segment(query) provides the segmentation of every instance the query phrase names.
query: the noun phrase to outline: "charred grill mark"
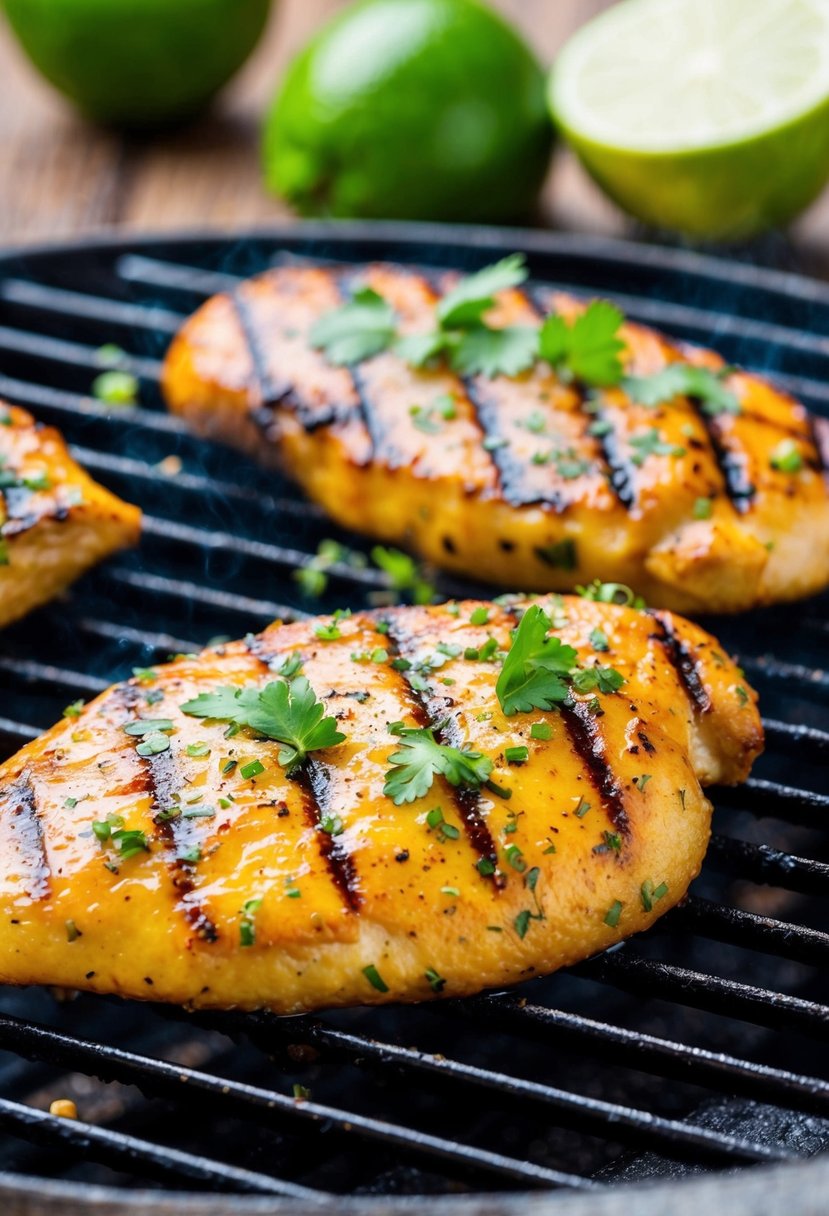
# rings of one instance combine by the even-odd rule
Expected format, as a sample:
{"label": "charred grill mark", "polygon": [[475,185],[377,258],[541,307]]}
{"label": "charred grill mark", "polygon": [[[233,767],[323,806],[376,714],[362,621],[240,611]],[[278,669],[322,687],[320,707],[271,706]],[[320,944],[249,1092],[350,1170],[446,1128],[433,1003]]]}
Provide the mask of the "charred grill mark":
{"label": "charred grill mark", "polygon": [[[178,855],[193,842],[191,824],[180,817],[171,820],[159,819],[159,812],[168,810],[175,805],[173,795],[179,792],[181,782],[178,766],[171,747],[166,751],[150,757],[138,756],[138,772],[131,785],[131,793],[145,793],[150,799],[150,807],[157,830],[173,856],[168,865],[172,884],[180,899],[185,918],[201,939],[214,943],[219,937],[216,927],[198,904],[186,901],[196,887],[190,865]],[[143,692],[136,684],[124,683],[115,689],[104,708],[121,709],[137,719],[136,708],[143,703]]]}
{"label": "charred grill mark", "polygon": [[[315,757],[309,757],[304,766],[293,777],[301,791],[304,810],[308,824],[314,828],[320,852],[334,883],[348,908],[355,913],[363,905],[359,877],[354,858],[350,855],[343,839],[323,830],[322,824],[332,811],[330,792],[330,769]],[[245,640],[248,651],[268,672],[275,658],[282,658],[269,650],[267,637],[261,635],[249,635]]]}
{"label": "charred grill mark", "polygon": [[358,912],[363,903],[359,879],[354,859],[349,853],[341,835],[335,837],[322,826],[332,809],[330,794],[330,774],[328,768],[316,758],[309,758],[304,767],[300,769],[295,778],[302,792],[303,805],[307,821],[315,830],[320,852],[332,879],[347,907],[353,912]]}
{"label": "charred grill mark", "polygon": [[10,789],[7,812],[11,817],[11,827],[17,842],[20,858],[25,868],[26,892],[31,900],[43,900],[50,895],[50,870],[47,858],[42,824],[37,806],[37,799],[29,771],[25,770]]}
{"label": "charred grill mark", "polygon": [[[479,790],[467,787],[449,786],[457,813],[463,824],[468,841],[480,859],[488,859],[496,869],[491,878],[496,888],[505,885],[504,879],[497,869],[497,848],[481,811]],[[456,720],[451,715],[437,724],[434,699],[430,702],[413,688],[405,673],[400,672],[400,697],[420,728],[432,729],[438,742],[453,747],[460,747],[463,742]],[[392,618],[386,638],[387,647],[392,657],[407,658],[406,650],[411,648],[412,637]]]}
{"label": "charred grill mark", "polygon": [[616,830],[627,835],[630,827],[626,809],[624,792],[617,782],[607,758],[605,742],[594,716],[584,702],[574,701],[562,705],[562,716],[570,742],[586,768],[592,783],[601,800],[602,805]]}
{"label": "charred grill mark", "polygon": [[542,493],[529,493],[526,487],[526,464],[513,455],[510,445],[500,431],[497,405],[491,400],[487,399],[484,381],[479,376],[462,379],[467,398],[473,409],[479,427],[483,433],[485,447],[491,458],[496,473],[496,488],[511,506],[522,506],[542,504],[552,507],[557,513],[566,509],[567,502],[559,492],[552,487]]}
{"label": "charred grill mark", "polygon": [[[622,506],[629,512],[635,504],[637,496],[636,485],[636,469],[632,461],[624,455],[618,433],[605,412],[591,403],[590,417],[593,421],[602,423],[601,433],[595,436],[606,468],[608,483]],[[578,394],[579,405],[584,413],[588,402],[583,387],[574,385],[574,389]]]}
{"label": "charred grill mark", "polygon": [[706,432],[713,458],[723,478],[727,496],[738,513],[744,514],[749,510],[756,493],[756,488],[747,478],[744,457],[731,450],[723,441],[721,425],[716,417],[707,412],[699,399],[689,395],[688,399]]}
{"label": "charred grill mark", "polygon": [[291,381],[287,380],[276,382],[271,373],[266,347],[267,335],[263,334],[256,317],[255,311],[248,302],[243,285],[228,294],[234,307],[251,360],[253,371],[253,380],[251,387],[255,399],[250,410],[250,415],[255,424],[266,434],[272,433],[275,420],[275,411],[281,405],[289,406],[294,409],[304,429],[310,432],[330,424],[336,420],[339,412],[334,404],[326,403],[320,407],[311,405],[299,398]]}
{"label": "charred grill mark", "polygon": [[653,610],[648,610],[657,627],[657,632],[652,635],[661,645],[668,659],[676,671],[679,679],[689,698],[700,713],[708,713],[711,708],[711,700],[702,678],[699,666],[687,648],[675,632],[671,618],[666,614]]}

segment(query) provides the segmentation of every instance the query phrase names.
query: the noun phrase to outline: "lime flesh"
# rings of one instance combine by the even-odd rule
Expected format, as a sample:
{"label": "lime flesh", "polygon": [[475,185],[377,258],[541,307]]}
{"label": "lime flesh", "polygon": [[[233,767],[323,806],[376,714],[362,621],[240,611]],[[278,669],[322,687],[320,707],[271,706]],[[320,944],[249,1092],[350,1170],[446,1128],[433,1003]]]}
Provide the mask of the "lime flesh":
{"label": "lime flesh", "polygon": [[555,118],[591,175],[619,205],[648,224],[707,239],[739,239],[788,221],[815,197],[829,177],[829,6],[821,0],[626,0],[581,29],[565,47],[550,77],[548,95]]}
{"label": "lime flesh", "polygon": [[2,0],[2,5],[23,48],[43,75],[93,120],[138,128],[178,120],[197,112],[235,72],[253,50],[265,26],[271,0]]}
{"label": "lime flesh", "polygon": [[529,216],[549,163],[553,129],[546,107],[544,73],[520,37],[490,8],[473,0],[365,0],[349,7],[315,37],[290,66],[265,123],[263,154],[267,184],[306,214],[481,221],[506,221]]}

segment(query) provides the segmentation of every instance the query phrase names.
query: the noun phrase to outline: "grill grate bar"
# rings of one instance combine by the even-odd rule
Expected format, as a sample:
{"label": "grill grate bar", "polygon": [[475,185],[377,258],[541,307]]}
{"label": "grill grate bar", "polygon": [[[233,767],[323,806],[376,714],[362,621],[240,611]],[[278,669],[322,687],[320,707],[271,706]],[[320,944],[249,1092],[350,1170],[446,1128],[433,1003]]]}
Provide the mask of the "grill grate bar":
{"label": "grill grate bar", "polygon": [[136,629],[95,618],[83,617],[74,621],[74,626],[82,632],[97,637],[104,638],[118,642],[127,642],[164,656],[200,650],[200,643],[178,638],[170,634]]}
{"label": "grill grate bar", "polygon": [[764,844],[758,844],[714,833],[711,838],[707,858],[713,868],[760,884],[770,884],[800,893],[822,896],[829,896],[829,865],[783,852]]}
{"label": "grill grate bar", "polygon": [[[54,338],[24,330],[0,325],[0,350],[18,354],[31,355],[40,360],[87,368],[95,373],[112,369],[114,363],[102,359],[98,348],[75,342]],[[157,381],[161,373],[161,363],[156,360],[125,353],[118,361],[117,368],[132,373],[145,380]]]}
{"label": "grill grate bar", "polygon": [[[789,750],[794,746],[808,754],[809,760],[829,758],[829,732],[799,724],[793,724],[764,717],[763,722],[767,746],[784,747]],[[753,784],[755,789],[760,785],[769,785],[755,780]],[[780,790],[787,788],[779,785]]]}
{"label": "grill grate bar", "polygon": [[669,914],[670,923],[717,940],[774,954],[791,960],[819,966],[829,965],[829,934],[800,925],[791,924],[706,900],[696,896],[688,896],[686,901]]}
{"label": "grill grate bar", "polygon": [[741,787],[714,786],[709,789],[707,794],[719,804],[748,811],[758,816],[766,816],[817,827],[825,825],[827,812],[829,808],[829,796],[824,794],[758,778],[750,778]]}
{"label": "grill grate bar", "polygon": [[171,1148],[124,1133],[70,1119],[58,1118],[37,1109],[6,1099],[0,1099],[0,1128],[46,1147],[63,1149],[114,1168],[131,1172],[141,1178],[152,1177],[160,1181],[197,1182],[209,1185],[223,1191],[280,1196],[316,1202],[323,1201],[323,1193],[198,1155]]}
{"label": "grill grate bar", "polygon": [[91,397],[0,374],[0,396],[15,403],[35,407],[43,415],[57,415],[62,420],[74,421],[78,418],[96,419],[116,426],[137,425],[160,434],[190,437],[190,433],[183,421],[174,415],[137,406],[112,407],[97,401]]}
{"label": "grill grate bar", "polygon": [[665,999],[774,1029],[798,1031],[821,1040],[829,1039],[829,1007],[789,995],[726,979],[667,963],[654,961],[633,955],[626,949],[619,949],[571,968],[574,974],[614,986],[637,995]]}
{"label": "grill grate bar", "polygon": [[63,689],[75,694],[82,692],[96,695],[108,687],[109,681],[82,673],[31,660],[16,659],[0,656],[0,672],[5,672],[29,683],[40,683]]}
{"label": "grill grate bar", "polygon": [[233,290],[242,280],[240,276],[222,272],[201,270],[189,265],[168,262],[142,255],[126,255],[117,261],[117,272],[122,279],[150,286],[179,290],[205,297]]}
{"label": "grill grate bar", "polygon": [[238,1032],[251,1033],[251,1025],[257,1028],[257,1040],[267,1042],[276,1037],[294,1042],[299,1032],[303,1042],[329,1049],[350,1059],[415,1077],[419,1086],[428,1077],[444,1083],[460,1084],[497,1093],[499,1098],[533,1102],[557,1113],[566,1126],[594,1135],[605,1134],[631,1145],[660,1145],[675,1155],[692,1155],[734,1160],[757,1161],[769,1159],[769,1147],[687,1123],[660,1117],[639,1109],[602,1101],[547,1085],[467,1064],[456,1060],[333,1028],[313,1019],[304,1019],[299,1026],[265,1014],[257,1014],[234,1020]]}
{"label": "grill grate bar", "polygon": [[735,660],[744,671],[760,678],[776,682],[784,682],[793,686],[804,685],[816,691],[829,691],[829,674],[820,668],[812,668],[799,663],[787,662],[768,655],[756,656],[746,656],[734,653]]}
{"label": "grill grate bar", "polygon": [[185,319],[185,315],[160,306],[128,303],[111,298],[76,292],[12,277],[0,281],[0,298],[17,305],[46,312],[64,314],[74,317],[102,323],[108,327],[116,325],[131,329],[141,329],[174,336]]}
{"label": "grill grate bar", "polygon": [[301,610],[274,601],[264,600],[203,586],[194,582],[115,567],[108,567],[100,576],[103,582],[109,582],[159,596],[172,599],[179,605],[182,600],[196,602],[202,605],[242,615],[249,624],[252,619],[261,619],[265,624],[277,620],[290,621],[304,618],[309,615]]}
{"label": "grill grate bar", "polygon": [[[84,447],[73,446],[72,451],[76,459],[87,468],[102,473],[147,481],[162,489],[172,488],[198,494],[202,502],[212,496],[224,501],[238,502],[242,506],[253,508],[265,514],[272,512],[281,514],[294,512],[297,506],[296,499],[276,498],[261,494],[258,490],[184,471],[171,475],[146,462]],[[322,509],[310,503],[303,503],[303,512],[306,516],[321,519],[326,518]]]}
{"label": "grill grate bar", "polygon": [[825,1116],[829,1115],[829,1082],[775,1068],[606,1023],[571,1012],[528,1003],[518,995],[501,994],[480,996],[446,1004],[441,1010],[465,1021],[471,1017],[523,1037],[531,1032],[548,1046],[551,1038],[574,1044],[581,1050],[616,1064],[643,1070],[659,1076],[708,1087],[715,1090],[770,1102],[789,1108]]}
{"label": "grill grate bar", "polygon": [[386,1144],[467,1170],[472,1170],[538,1187],[594,1188],[595,1184],[583,1177],[520,1160],[380,1120],[306,1100],[299,1101],[287,1095],[124,1050],[87,1041],[3,1014],[0,1018],[0,1045],[5,1049],[70,1070],[82,1069],[104,1080],[136,1085],[145,1092],[181,1098],[184,1092],[220,1102],[221,1108],[230,1108],[269,1122],[278,1117],[336,1130],[343,1134]]}

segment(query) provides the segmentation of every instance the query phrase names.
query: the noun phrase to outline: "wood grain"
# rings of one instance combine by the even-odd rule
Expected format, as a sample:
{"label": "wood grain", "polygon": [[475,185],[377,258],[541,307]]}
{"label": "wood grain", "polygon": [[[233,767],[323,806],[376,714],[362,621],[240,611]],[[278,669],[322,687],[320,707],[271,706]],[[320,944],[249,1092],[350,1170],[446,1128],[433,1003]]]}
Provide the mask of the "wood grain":
{"label": "wood grain", "polygon": [[[259,167],[259,120],[289,58],[320,23],[343,6],[344,0],[281,0],[275,7],[265,38],[248,64],[204,118],[181,130],[149,138],[126,138],[83,122],[33,71],[0,19],[0,245],[74,237],[114,226],[143,230],[218,228],[228,232],[290,216],[288,208],[264,192]],[[563,229],[626,235],[635,229],[596,189],[567,151],[559,148],[545,191],[541,222]],[[611,0],[492,0],[521,29],[544,63],[551,63],[567,35]],[[762,250],[787,265],[829,277],[829,201],[825,195],[796,226],[792,241],[783,239]]]}

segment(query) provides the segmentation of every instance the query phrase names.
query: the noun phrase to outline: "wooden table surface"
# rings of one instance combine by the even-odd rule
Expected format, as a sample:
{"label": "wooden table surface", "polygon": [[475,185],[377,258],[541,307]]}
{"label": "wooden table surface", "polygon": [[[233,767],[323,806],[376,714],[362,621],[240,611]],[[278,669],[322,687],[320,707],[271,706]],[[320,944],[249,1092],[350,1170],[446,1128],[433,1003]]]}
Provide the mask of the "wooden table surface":
{"label": "wooden table surface", "polygon": [[[258,159],[258,121],[289,58],[320,23],[343,5],[343,0],[277,0],[268,30],[254,56],[204,118],[185,129],[151,138],[125,138],[86,124],[33,72],[0,19],[0,246],[73,237],[115,225],[142,231],[213,227],[228,231],[286,218],[291,212],[263,190]],[[559,148],[545,191],[543,222],[558,228],[625,235],[633,228],[584,176],[570,154]],[[611,0],[493,0],[523,31],[544,62],[549,64],[570,32]],[[794,227],[790,237],[773,245],[775,259],[793,267],[829,277],[829,194],[825,194]]]}

